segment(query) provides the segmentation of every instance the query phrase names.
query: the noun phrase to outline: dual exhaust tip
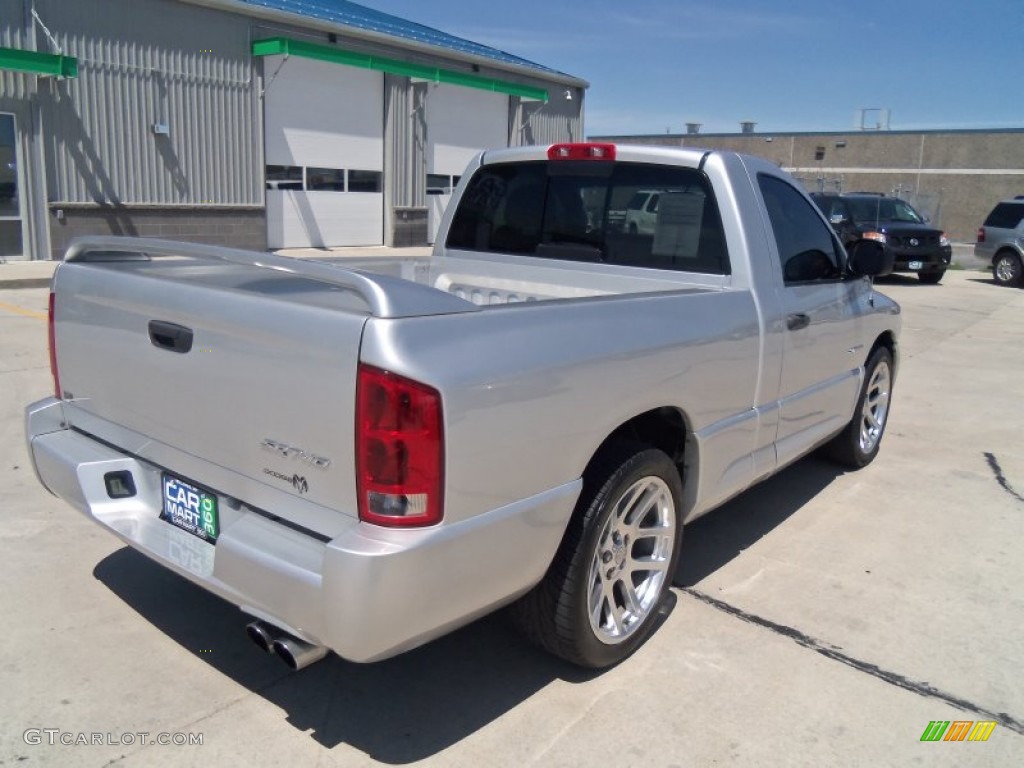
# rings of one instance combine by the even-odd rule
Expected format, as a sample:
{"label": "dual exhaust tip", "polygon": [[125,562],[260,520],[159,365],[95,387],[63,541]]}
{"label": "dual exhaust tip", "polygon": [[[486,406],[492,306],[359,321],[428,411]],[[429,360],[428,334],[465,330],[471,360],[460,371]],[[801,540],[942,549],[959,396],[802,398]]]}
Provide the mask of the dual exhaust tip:
{"label": "dual exhaust tip", "polygon": [[324,658],[328,652],[327,647],[314,645],[294,637],[263,622],[255,621],[246,626],[246,633],[256,646],[267,653],[275,653],[292,671],[298,671]]}

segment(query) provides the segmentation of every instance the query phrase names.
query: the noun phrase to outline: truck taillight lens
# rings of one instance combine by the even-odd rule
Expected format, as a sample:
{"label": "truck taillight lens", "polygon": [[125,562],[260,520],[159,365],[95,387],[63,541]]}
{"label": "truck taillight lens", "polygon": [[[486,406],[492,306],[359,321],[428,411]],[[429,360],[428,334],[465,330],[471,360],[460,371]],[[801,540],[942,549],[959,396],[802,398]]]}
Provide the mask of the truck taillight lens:
{"label": "truck taillight lens", "polygon": [[548,160],[599,160],[614,161],[616,157],[616,145],[608,143],[563,143],[550,146],[548,152]]}
{"label": "truck taillight lens", "polygon": [[977,231],[977,242],[985,242],[985,231],[984,227],[979,227]]}
{"label": "truck taillight lens", "polygon": [[48,312],[48,340],[50,367],[53,380],[55,397],[59,399],[62,397],[59,379],[56,354],[55,339],[55,294],[51,291],[49,295]]}
{"label": "truck taillight lens", "polygon": [[357,382],[356,463],[359,520],[389,527],[427,526],[440,522],[442,515],[443,461],[443,428],[441,395],[435,389],[402,376],[360,363]]}

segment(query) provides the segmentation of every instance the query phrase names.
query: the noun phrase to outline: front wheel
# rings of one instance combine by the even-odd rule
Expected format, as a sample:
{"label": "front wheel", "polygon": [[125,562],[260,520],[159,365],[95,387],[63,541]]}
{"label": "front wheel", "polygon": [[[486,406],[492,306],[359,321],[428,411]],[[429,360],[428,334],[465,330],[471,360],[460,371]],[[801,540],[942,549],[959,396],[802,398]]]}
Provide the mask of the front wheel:
{"label": "front wheel", "polygon": [[872,461],[878,453],[888,418],[893,380],[893,360],[891,352],[886,347],[879,347],[871,355],[865,368],[865,378],[853,417],[847,426],[825,446],[826,452],[839,463],[855,469],[863,467]]}
{"label": "front wheel", "polygon": [[939,283],[945,274],[945,270],[938,270],[938,271],[918,273],[918,278],[921,283],[933,285]]}
{"label": "front wheel", "polygon": [[1017,254],[1005,251],[998,254],[993,264],[993,274],[994,280],[998,285],[1012,287],[1020,285],[1024,282],[1024,271],[1021,260]]}
{"label": "front wheel", "polygon": [[598,668],[614,665],[632,654],[658,626],[678,559],[682,533],[681,509],[682,485],[676,466],[664,452],[629,443],[612,444],[592,464],[585,475],[583,491],[553,563],[541,583],[511,607],[513,617],[528,638],[551,653],[580,666]]}

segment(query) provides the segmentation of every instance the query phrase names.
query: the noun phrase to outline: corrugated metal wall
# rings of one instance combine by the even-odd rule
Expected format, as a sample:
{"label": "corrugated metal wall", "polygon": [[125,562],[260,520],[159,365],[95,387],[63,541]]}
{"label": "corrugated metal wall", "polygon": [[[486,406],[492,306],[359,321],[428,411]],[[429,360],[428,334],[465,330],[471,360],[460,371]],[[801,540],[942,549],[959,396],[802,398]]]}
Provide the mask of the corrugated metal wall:
{"label": "corrugated metal wall", "polygon": [[[79,77],[62,81],[0,72],[0,97],[34,104],[39,116],[40,158],[45,147],[46,195],[49,203],[161,206],[260,206],[263,202],[263,119],[260,95],[262,61],[251,56],[251,38],[285,34],[326,43],[327,33],[261,21],[176,0],[33,0],[36,11],[65,54],[78,58]],[[407,77],[387,77],[385,138],[388,208],[425,205],[423,83],[412,84]],[[550,80],[485,68],[479,74],[547,88],[552,96],[547,104],[510,98],[509,122],[512,145],[582,139],[582,90],[573,88],[571,100],[565,98],[565,89]],[[25,0],[0,0],[0,45],[55,52],[41,26],[25,19]],[[341,46],[468,71],[467,63],[344,38]],[[167,125],[167,136],[154,132],[154,125]],[[32,40],[26,40],[24,29],[34,28]]]}
{"label": "corrugated metal wall", "polygon": [[[261,205],[263,175],[256,67],[249,52],[249,23],[246,19],[168,0],[96,1],[34,0],[37,11],[66,53],[79,59],[79,78],[68,80],[49,80],[40,94],[49,149],[49,196],[51,201],[175,205]],[[158,135],[153,129],[154,124],[167,125],[168,135]]]}
{"label": "corrugated metal wall", "polygon": [[425,83],[412,84],[406,76],[385,75],[385,184],[386,208],[423,205],[425,186],[424,156],[425,146],[425,114],[424,103]]}
{"label": "corrugated metal wall", "polygon": [[584,137],[582,121],[584,90],[577,88],[560,88],[548,83],[550,97],[547,103],[512,98],[510,121],[510,146],[539,145],[570,141],[582,141]]}
{"label": "corrugated metal wall", "polygon": [[[0,47],[20,49],[27,49],[24,33],[25,27],[22,0],[0,0]],[[0,70],[0,99],[23,99],[34,95],[36,86],[36,76]],[[47,53],[49,49],[41,49]]]}

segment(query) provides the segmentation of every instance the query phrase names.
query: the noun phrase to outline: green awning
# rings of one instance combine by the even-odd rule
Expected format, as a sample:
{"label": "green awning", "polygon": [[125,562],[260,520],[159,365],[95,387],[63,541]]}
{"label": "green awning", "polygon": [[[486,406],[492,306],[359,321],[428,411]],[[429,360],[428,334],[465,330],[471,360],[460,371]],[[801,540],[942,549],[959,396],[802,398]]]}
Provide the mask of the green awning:
{"label": "green awning", "polygon": [[0,69],[5,69],[41,75],[54,76],[64,78],[74,78],[78,76],[78,63],[76,58],[69,56],[43,53],[25,50],[0,47]]}
{"label": "green awning", "polygon": [[253,41],[252,52],[254,56],[291,55],[415,78],[473,88],[548,102],[548,93],[545,89],[527,86],[468,73],[464,73],[350,51],[336,47],[312,43],[281,37]]}

